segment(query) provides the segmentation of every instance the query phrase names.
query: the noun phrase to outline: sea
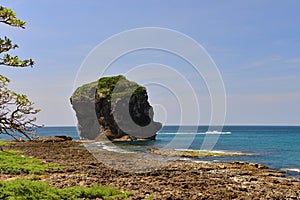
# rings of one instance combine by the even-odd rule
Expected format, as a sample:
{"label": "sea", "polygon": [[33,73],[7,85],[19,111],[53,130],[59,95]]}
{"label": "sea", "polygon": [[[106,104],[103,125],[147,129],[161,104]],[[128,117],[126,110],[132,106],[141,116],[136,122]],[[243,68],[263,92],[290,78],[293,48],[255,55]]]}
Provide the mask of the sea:
{"label": "sea", "polygon": [[[224,151],[248,153],[252,155],[242,156],[208,157],[190,158],[191,161],[224,162],[241,161],[265,164],[272,169],[281,170],[285,171],[287,176],[291,176],[300,179],[300,126],[224,126],[222,132],[208,132],[209,126],[164,126],[158,133],[155,141],[116,142],[113,144],[109,142],[97,143],[97,148],[109,151],[136,152],[148,152],[150,148],[162,148],[181,149],[200,150],[203,146],[205,138],[213,134],[213,145],[211,150],[216,151]],[[37,136],[42,137],[61,135],[71,136],[75,140],[80,140],[79,134],[76,127],[44,127],[37,130]],[[4,140],[9,138],[4,135],[0,135],[0,139]]]}

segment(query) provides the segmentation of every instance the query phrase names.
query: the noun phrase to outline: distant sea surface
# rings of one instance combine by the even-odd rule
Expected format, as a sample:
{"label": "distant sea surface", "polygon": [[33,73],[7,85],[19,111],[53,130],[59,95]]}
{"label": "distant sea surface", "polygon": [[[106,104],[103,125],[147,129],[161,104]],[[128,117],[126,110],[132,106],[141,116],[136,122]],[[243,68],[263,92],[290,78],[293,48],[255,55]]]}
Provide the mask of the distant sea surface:
{"label": "distant sea surface", "polygon": [[[228,157],[219,157],[197,158],[192,160],[199,160],[218,162],[229,162],[234,160],[261,163],[266,165],[273,169],[279,169],[287,171],[287,175],[298,177],[300,177],[300,126],[226,126],[222,128],[224,134],[221,134],[213,150],[220,151],[228,151],[252,153],[255,155],[250,156]],[[103,144],[99,143],[99,148],[111,151],[138,151],[148,152],[147,151],[150,147],[164,148],[170,143],[174,149],[181,149],[182,145],[186,149],[200,149],[206,135],[205,133],[209,128],[206,126],[201,126],[197,127],[191,126],[165,126],[159,131],[156,141],[130,142],[123,142],[111,144],[107,142]],[[63,135],[72,136],[75,140],[79,140],[79,135],[76,127],[45,127],[38,130],[37,136],[43,137],[59,135]],[[0,135],[0,139],[10,139],[3,135]]]}

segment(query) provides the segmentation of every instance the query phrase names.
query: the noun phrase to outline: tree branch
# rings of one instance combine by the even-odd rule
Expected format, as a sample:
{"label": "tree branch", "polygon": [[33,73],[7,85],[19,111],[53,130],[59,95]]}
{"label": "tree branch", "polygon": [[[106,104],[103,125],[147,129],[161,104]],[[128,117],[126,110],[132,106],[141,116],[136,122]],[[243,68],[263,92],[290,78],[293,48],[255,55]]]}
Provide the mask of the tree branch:
{"label": "tree branch", "polygon": [[24,29],[27,23],[21,20],[16,17],[16,13],[10,9],[2,6],[0,6],[0,22],[4,23],[11,26],[19,27]]}

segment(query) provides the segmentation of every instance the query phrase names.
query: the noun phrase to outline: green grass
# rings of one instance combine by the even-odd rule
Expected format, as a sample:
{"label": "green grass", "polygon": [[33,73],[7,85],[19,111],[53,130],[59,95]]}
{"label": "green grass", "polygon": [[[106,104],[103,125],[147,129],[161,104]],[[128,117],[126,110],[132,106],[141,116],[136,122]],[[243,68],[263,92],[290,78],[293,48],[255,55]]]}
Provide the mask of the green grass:
{"label": "green grass", "polygon": [[56,200],[64,199],[62,200],[73,199],[90,199],[101,198],[106,199],[125,198],[133,194],[132,193],[122,192],[118,190],[111,187],[101,186],[93,186],[89,188],[77,187],[71,187],[62,189],[49,186],[48,182],[42,181],[31,181],[24,179],[17,179],[9,181],[0,181],[0,199],[17,200],[30,199],[34,200],[35,199],[49,199]]}
{"label": "green grass", "polygon": [[56,170],[63,168],[60,165],[56,164],[43,164],[41,160],[34,158],[27,157],[23,155],[22,155],[20,151],[10,150],[8,151],[0,151],[0,173],[5,174],[42,174],[46,171],[51,169]]}

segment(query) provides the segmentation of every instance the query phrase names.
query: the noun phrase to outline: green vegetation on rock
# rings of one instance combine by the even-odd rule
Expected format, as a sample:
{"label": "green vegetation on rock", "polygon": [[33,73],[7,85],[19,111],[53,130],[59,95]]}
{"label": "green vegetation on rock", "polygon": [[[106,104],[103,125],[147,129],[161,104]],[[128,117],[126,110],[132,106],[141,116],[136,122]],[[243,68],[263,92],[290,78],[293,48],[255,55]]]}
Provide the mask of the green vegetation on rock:
{"label": "green vegetation on rock", "polygon": [[119,76],[105,77],[99,79],[98,84],[98,92],[101,93],[109,99],[111,99],[112,95],[113,92],[114,94],[114,98],[119,98],[123,96],[142,93],[146,91],[145,87],[143,87],[132,81],[127,80],[123,75],[117,75]]}
{"label": "green vegetation on rock", "polygon": [[114,101],[116,101],[123,97],[128,97],[128,95],[132,96],[130,95],[142,94],[146,92],[146,88],[141,86],[138,84],[132,81],[127,80],[124,75],[117,75],[119,76],[103,77],[101,78],[97,81],[86,84],[76,89],[71,98],[73,99],[77,99],[81,97],[84,97],[93,98],[95,94],[94,95],[93,90],[96,86],[98,90],[98,93],[100,93],[104,96],[110,100],[111,100],[113,95]]}
{"label": "green vegetation on rock", "polygon": [[94,98],[94,94],[95,95],[91,90],[97,86],[98,82],[96,80],[95,82],[89,83],[77,88],[73,94],[71,98],[74,99],[81,98],[79,97],[84,96],[90,98]]}
{"label": "green vegetation on rock", "polygon": [[47,199],[58,200],[62,199],[66,200],[71,199],[94,199],[98,198],[105,199],[125,198],[133,194],[132,193],[122,192],[118,190],[111,187],[101,186],[93,186],[89,188],[79,187],[70,187],[61,189],[49,186],[48,182],[42,181],[31,181],[24,179],[16,179],[9,181],[0,181],[0,199],[9,199],[13,200],[16,199],[20,200],[31,199]]}
{"label": "green vegetation on rock", "polygon": [[184,151],[182,155],[182,157],[205,157],[220,156],[225,156],[226,154],[222,152],[218,152],[204,151],[194,150],[190,150],[188,151]]}
{"label": "green vegetation on rock", "polygon": [[0,147],[7,146],[9,145],[9,143],[5,141],[1,141],[0,139]]}
{"label": "green vegetation on rock", "polygon": [[0,151],[0,173],[5,174],[42,174],[46,171],[51,169],[56,170],[63,168],[60,165],[56,164],[43,164],[41,160],[34,158],[27,157],[23,155],[22,155],[20,151],[10,150],[6,150],[4,151]]}

